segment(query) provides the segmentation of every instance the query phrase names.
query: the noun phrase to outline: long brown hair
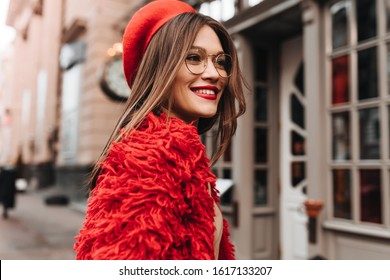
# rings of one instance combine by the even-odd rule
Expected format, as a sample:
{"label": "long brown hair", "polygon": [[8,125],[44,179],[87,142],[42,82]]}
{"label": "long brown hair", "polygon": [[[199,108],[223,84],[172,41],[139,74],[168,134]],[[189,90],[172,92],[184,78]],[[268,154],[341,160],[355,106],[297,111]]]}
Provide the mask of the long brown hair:
{"label": "long brown hair", "polygon": [[124,130],[128,132],[137,127],[151,111],[156,113],[161,112],[163,108],[170,110],[170,102],[171,90],[175,77],[195,39],[199,30],[205,25],[209,26],[215,31],[221,42],[224,52],[229,54],[233,57],[232,74],[223,93],[215,116],[207,119],[201,118],[198,123],[198,134],[206,133],[218,120],[217,138],[220,145],[210,161],[214,164],[227,148],[230,141],[236,130],[237,118],[245,112],[245,101],[242,86],[244,81],[238,63],[236,49],[230,36],[222,24],[207,16],[194,13],[184,13],[170,20],[156,32],[149,44],[142,59],[133,82],[132,91],[124,111],[108,141],[93,170],[89,183],[90,189],[94,188],[100,172],[100,162],[104,161],[112,142],[120,140],[120,131]]}

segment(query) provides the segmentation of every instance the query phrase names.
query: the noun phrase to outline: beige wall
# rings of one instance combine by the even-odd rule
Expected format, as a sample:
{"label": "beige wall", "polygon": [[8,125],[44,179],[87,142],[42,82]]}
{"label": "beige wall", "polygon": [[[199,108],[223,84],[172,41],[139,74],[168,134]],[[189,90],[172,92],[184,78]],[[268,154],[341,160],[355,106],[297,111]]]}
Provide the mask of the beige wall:
{"label": "beige wall", "polygon": [[[8,15],[8,20],[18,32],[17,36],[13,44],[15,55],[13,59],[13,73],[8,74],[12,90],[6,94],[12,96],[12,104],[14,112],[14,130],[12,135],[13,153],[17,154],[20,148],[23,152],[23,158],[26,163],[38,164],[50,160],[50,155],[47,146],[47,140],[50,134],[56,125],[56,106],[58,70],[58,64],[57,59],[60,42],[59,41],[61,33],[61,0],[53,0],[51,1],[44,1],[43,11],[42,15],[34,14],[32,11],[31,1],[11,1],[11,7],[19,2],[22,3],[17,13]],[[37,116],[38,83],[38,74],[43,71],[47,74],[47,79],[42,80],[40,85],[41,89],[40,93],[46,92],[46,97],[39,110],[40,114]],[[25,103],[24,98],[28,92],[30,95],[30,104]],[[25,39],[22,36],[24,31],[26,35]],[[30,149],[34,142],[34,150]]]}
{"label": "beige wall", "polygon": [[[113,0],[83,1],[80,6],[77,0],[71,0],[67,2],[65,22],[69,25],[77,18],[87,20],[87,31],[79,39],[84,40],[87,46],[86,59],[83,68],[82,86],[80,99],[79,130],[79,142],[77,159],[76,163],[79,165],[88,165],[93,163],[100,154],[122,110],[123,103],[114,102],[104,95],[99,86],[99,71],[103,63],[108,59],[107,50],[115,43],[121,41],[122,36],[122,32],[115,27],[125,15],[131,12],[133,6],[140,1],[124,0]],[[61,158],[58,158],[58,164],[62,164]]]}
{"label": "beige wall", "polygon": [[[18,7],[15,12],[9,11],[8,22],[16,29],[18,34],[13,44],[15,53],[19,54],[12,59],[14,67],[8,75],[8,87],[13,89],[4,94],[3,100],[10,100],[11,94],[14,117],[14,130],[12,136],[13,154],[17,154],[18,146],[22,149],[25,163],[37,164],[49,161],[52,156],[47,144],[48,138],[57,127],[61,130],[60,112],[61,72],[58,65],[60,48],[62,47],[62,31],[68,29],[77,18],[85,21],[87,26],[86,32],[80,35],[79,39],[85,41],[87,48],[86,60],[83,66],[83,70],[80,103],[78,149],[76,164],[81,165],[88,165],[94,162],[100,153],[118,118],[123,104],[111,101],[104,95],[99,86],[98,74],[103,63],[108,59],[107,50],[115,43],[121,41],[122,33],[116,26],[128,18],[134,7],[141,1],[127,0],[59,0],[43,1],[43,15],[34,14],[31,5],[34,1],[27,0],[23,1],[11,0],[11,6]],[[38,81],[41,74],[46,72],[47,78],[43,86],[46,90],[46,97],[43,103],[39,105],[38,87],[43,87]],[[57,159],[57,164],[62,165],[62,160],[59,155]],[[26,95],[30,95],[29,102],[23,101]],[[23,32],[27,35],[27,39],[22,38]]]}

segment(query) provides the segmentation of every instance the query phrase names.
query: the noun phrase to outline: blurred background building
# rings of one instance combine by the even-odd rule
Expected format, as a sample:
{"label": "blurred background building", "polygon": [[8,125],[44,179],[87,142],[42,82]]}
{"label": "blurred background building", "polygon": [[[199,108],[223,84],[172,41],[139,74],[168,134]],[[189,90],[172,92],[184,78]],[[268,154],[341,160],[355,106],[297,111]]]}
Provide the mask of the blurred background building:
{"label": "blurred background building", "polygon": [[[213,169],[219,178],[230,179],[234,185],[222,195],[222,211],[231,224],[232,236],[240,259],[306,259],[316,257],[332,259],[390,259],[390,0],[219,0],[207,1],[187,0],[198,10],[223,22],[235,40],[243,73],[250,86],[247,96],[248,111],[239,120],[237,133],[229,150]],[[85,181],[94,162],[100,154],[122,110],[123,102],[130,93],[125,84],[121,67],[121,37],[126,24],[136,10],[149,1],[132,0],[11,0],[6,23],[16,29],[17,37],[1,56],[0,85],[1,147],[0,164],[18,161],[29,184],[37,188],[58,187],[65,191],[74,202],[86,203]],[[204,136],[209,151],[214,150],[210,138]]]}

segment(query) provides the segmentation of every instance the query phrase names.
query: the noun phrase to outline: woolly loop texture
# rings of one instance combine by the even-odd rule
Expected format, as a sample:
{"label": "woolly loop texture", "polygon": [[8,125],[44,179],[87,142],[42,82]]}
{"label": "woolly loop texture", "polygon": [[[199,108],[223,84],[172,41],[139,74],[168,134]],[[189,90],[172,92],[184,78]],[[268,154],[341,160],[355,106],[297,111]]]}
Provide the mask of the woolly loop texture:
{"label": "woolly loop texture", "polygon": [[[200,142],[196,127],[185,123],[181,119],[172,118],[168,119],[163,113],[158,117],[151,112],[138,129],[122,136],[122,141],[113,143],[106,159],[102,165],[102,170],[88,203],[86,219],[75,244],[78,259],[137,259],[141,260],[164,259],[214,259],[214,214],[213,198],[218,204],[219,200],[215,184],[215,175],[211,173],[204,145]],[[219,259],[234,259],[234,249],[229,240],[228,223],[224,220],[223,234],[220,246]],[[207,192],[210,184],[212,197]]]}

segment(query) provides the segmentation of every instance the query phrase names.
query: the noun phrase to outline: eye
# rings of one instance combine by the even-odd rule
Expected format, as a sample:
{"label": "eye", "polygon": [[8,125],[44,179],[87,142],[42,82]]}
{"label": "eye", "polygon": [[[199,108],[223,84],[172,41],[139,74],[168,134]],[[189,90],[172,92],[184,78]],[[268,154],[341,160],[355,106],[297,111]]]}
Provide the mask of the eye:
{"label": "eye", "polygon": [[189,53],[191,54],[188,54],[186,58],[186,62],[192,64],[200,64],[202,62],[202,58],[201,55],[193,53]]}
{"label": "eye", "polygon": [[220,69],[228,69],[230,68],[231,62],[230,57],[224,54],[221,54],[217,56],[214,63],[216,64],[214,65]]}

